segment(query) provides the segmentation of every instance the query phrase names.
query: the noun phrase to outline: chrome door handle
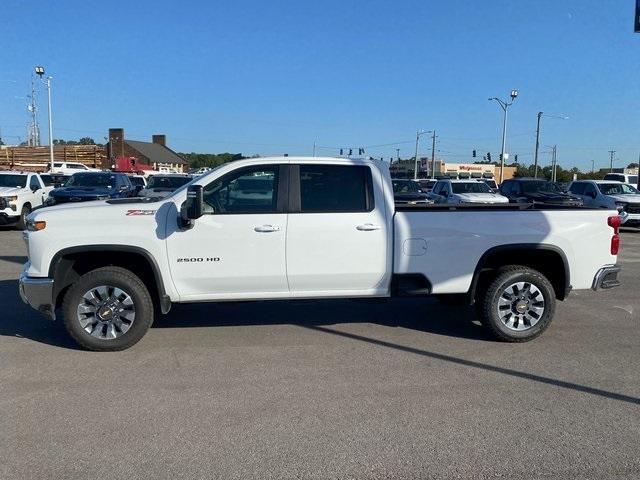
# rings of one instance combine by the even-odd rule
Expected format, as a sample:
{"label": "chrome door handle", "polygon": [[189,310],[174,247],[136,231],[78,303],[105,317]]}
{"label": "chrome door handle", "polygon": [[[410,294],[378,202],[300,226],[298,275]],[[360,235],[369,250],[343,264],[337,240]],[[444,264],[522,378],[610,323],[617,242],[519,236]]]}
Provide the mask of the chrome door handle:
{"label": "chrome door handle", "polygon": [[378,225],[376,225],[369,223],[368,223],[356,226],[356,229],[360,231],[372,231],[379,230],[382,228]]}
{"label": "chrome door handle", "polygon": [[267,225],[263,225],[254,227],[254,231],[263,233],[268,232],[275,232],[280,230],[279,226],[268,225],[267,223]]}

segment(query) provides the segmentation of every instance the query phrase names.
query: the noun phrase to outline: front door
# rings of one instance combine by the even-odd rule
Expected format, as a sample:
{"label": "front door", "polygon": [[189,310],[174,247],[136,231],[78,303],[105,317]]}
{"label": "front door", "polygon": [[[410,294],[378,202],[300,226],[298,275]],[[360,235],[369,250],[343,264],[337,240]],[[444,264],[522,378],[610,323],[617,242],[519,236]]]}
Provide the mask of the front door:
{"label": "front door", "polygon": [[204,215],[195,221],[192,229],[172,232],[167,239],[168,258],[175,286],[182,300],[204,300],[222,298],[275,298],[288,295],[286,272],[285,245],[287,229],[287,216],[285,212],[286,188],[280,172],[287,168],[275,164],[255,167],[244,167],[228,173],[204,186]]}
{"label": "front door", "polygon": [[386,292],[388,285],[387,221],[385,217],[384,201],[380,189],[373,189],[373,176],[381,174],[367,165],[352,165],[303,164],[291,166],[292,185],[290,189],[291,199],[287,235],[287,272],[291,295],[295,297],[380,295]]}

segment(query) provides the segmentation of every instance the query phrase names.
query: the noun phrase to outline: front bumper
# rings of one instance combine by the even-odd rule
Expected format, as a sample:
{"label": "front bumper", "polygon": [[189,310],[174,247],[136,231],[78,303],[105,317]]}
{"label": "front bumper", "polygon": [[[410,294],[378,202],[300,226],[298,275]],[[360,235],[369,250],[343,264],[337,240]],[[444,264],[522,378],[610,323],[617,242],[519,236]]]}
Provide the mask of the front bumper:
{"label": "front bumper", "polygon": [[0,212],[0,225],[12,225],[16,223],[17,223],[20,218],[20,215],[16,214],[17,213],[8,214],[4,212]]}
{"label": "front bumper", "polygon": [[596,274],[593,281],[592,286],[593,291],[594,290],[615,288],[621,284],[617,277],[618,273],[621,271],[621,267],[618,265],[612,265],[601,268]]}
{"label": "front bumper", "polygon": [[55,320],[55,306],[53,298],[53,293],[54,283],[53,279],[47,278],[42,278],[28,277],[24,270],[20,275],[18,288],[20,296],[24,303],[28,304],[33,308],[37,310],[51,320]]}
{"label": "front bumper", "polygon": [[629,224],[635,224],[640,223],[640,214],[636,213],[629,213],[623,210],[619,214],[621,221],[621,225]]}

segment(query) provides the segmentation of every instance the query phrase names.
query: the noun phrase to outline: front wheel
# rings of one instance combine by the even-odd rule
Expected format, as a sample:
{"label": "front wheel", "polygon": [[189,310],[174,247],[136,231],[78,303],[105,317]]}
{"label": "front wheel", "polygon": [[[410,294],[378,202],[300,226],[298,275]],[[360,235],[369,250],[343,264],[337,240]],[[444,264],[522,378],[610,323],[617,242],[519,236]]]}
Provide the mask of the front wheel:
{"label": "front wheel", "polygon": [[20,216],[18,221],[16,224],[16,228],[20,230],[24,230],[26,227],[26,217],[30,214],[31,210],[29,206],[25,204],[22,208]]}
{"label": "front wheel", "polygon": [[138,342],[145,334],[153,322],[154,312],[152,299],[145,284],[134,274],[128,270],[118,267],[104,267],[92,271],[82,276],[66,293],[63,304],[64,322],[66,329],[76,342],[85,349],[96,351],[114,351],[126,349]]}
{"label": "front wheel", "polygon": [[480,301],[479,310],[481,323],[489,328],[497,338],[510,342],[523,342],[531,340],[540,335],[551,323],[555,310],[555,292],[548,279],[538,271],[524,266],[513,265],[501,269],[496,277],[488,287]]}

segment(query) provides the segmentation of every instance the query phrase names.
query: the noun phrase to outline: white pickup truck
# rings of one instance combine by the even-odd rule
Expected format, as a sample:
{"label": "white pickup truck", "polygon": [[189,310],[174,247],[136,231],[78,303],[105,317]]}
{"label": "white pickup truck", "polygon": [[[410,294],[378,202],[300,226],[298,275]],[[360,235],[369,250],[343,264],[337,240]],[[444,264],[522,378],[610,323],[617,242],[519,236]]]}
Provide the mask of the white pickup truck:
{"label": "white pickup truck", "polygon": [[610,288],[619,285],[617,260],[619,218],[616,211],[567,208],[544,209],[526,204],[395,207],[388,166],[375,160],[282,157],[240,160],[222,165],[162,199],[119,199],[57,206],[36,211],[29,217],[25,234],[29,255],[18,285],[23,300],[53,320],[60,311],[69,334],[83,347],[93,350],[120,350],[135,344],[145,334],[158,310],[166,314],[173,302],[189,302],[307,298],[418,296],[435,295],[444,300],[465,298],[477,307],[479,320],[504,341],[528,341],[543,332],[553,319],[556,299],[563,300],[571,289]]}
{"label": "white pickup truck", "polygon": [[30,172],[6,171],[0,171],[0,226],[7,225],[14,225],[19,229],[24,229],[27,215],[35,208],[44,204],[48,198],[50,192],[54,187],[46,187],[39,174]]}

